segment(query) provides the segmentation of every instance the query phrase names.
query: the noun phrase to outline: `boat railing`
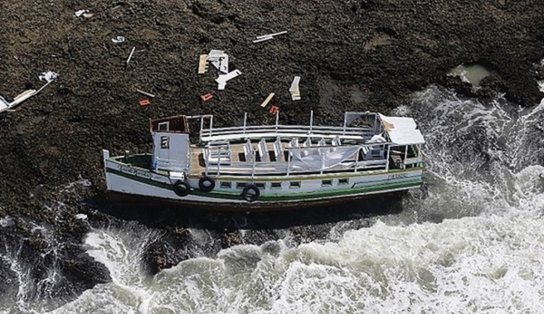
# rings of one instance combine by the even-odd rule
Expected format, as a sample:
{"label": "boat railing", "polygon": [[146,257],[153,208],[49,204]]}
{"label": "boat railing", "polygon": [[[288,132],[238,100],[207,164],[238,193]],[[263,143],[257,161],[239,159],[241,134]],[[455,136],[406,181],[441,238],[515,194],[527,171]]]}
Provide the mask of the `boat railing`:
{"label": "boat railing", "polygon": [[200,142],[207,142],[220,139],[249,138],[254,138],[267,137],[271,138],[282,137],[294,137],[294,136],[319,138],[323,137],[328,138],[333,138],[337,136],[344,138],[363,139],[373,137],[374,131],[370,128],[341,127],[319,126],[312,127],[299,125],[276,125],[270,126],[266,125],[264,126],[249,126],[235,127],[215,128],[203,129],[200,134]]}
{"label": "boat railing", "polygon": [[249,162],[243,162],[230,164],[210,165],[206,173],[208,175],[240,175],[245,176],[274,175],[291,175],[309,173],[320,173],[320,174],[332,172],[357,172],[365,170],[385,170],[386,164],[386,159],[375,160],[355,162],[351,161],[343,162],[331,167],[324,169],[311,169],[298,167],[297,165],[284,163],[261,162],[253,164]]}
{"label": "boat railing", "polygon": [[[333,165],[326,166],[325,163],[327,152],[333,151],[342,147],[329,146],[287,147],[285,149],[288,153],[287,161],[256,161],[257,151],[254,151],[252,161],[247,161],[233,162],[229,159],[206,159],[205,175],[212,175],[229,174],[234,175],[250,175],[253,177],[257,175],[288,175],[307,173],[319,173],[339,171],[351,171],[356,172],[366,170],[377,170],[382,169],[386,171],[388,168],[388,157],[384,156],[380,158],[376,158],[360,160],[359,156],[362,149],[368,151],[369,147],[380,146],[385,153],[386,143],[376,143],[361,145],[350,155],[346,155],[345,158]],[[321,163],[318,165],[306,165],[304,160],[295,158],[296,154],[305,153],[314,154],[317,158],[311,161]]]}
{"label": "boat railing", "polygon": [[217,140],[244,138],[242,139],[264,137],[270,138],[283,136],[288,137],[301,136],[299,137],[329,138],[333,138],[337,136],[341,138],[358,139],[366,139],[371,137],[379,131],[377,125],[377,120],[370,124],[359,127],[350,126],[347,122],[347,114],[343,126],[319,126],[313,124],[313,110],[310,116],[310,120],[308,125],[284,125],[279,123],[279,111],[276,115],[276,120],[274,125],[247,125],[247,113],[244,114],[243,126],[213,128],[213,116],[209,115],[201,117],[200,130],[200,142],[207,142]]}

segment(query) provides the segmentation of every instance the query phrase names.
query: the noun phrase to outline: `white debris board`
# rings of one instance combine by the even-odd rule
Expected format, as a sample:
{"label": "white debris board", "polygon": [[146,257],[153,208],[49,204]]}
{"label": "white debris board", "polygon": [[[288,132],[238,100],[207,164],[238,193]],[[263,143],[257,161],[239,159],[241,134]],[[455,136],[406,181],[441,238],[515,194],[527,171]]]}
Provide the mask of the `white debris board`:
{"label": "white debris board", "polygon": [[218,84],[218,89],[220,90],[224,90],[227,81],[228,81],[242,74],[242,72],[238,70],[234,70],[226,74],[220,74],[216,81]]}
{"label": "white debris board", "polygon": [[293,101],[301,99],[300,94],[299,86],[300,78],[299,76],[295,76],[290,88],[289,91],[291,93],[292,99]]}

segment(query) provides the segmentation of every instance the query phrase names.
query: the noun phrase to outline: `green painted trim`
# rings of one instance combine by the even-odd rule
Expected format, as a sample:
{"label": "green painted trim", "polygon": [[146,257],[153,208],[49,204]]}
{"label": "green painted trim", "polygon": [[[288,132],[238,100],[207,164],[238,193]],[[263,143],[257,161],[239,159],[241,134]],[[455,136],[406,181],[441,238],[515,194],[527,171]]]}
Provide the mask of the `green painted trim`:
{"label": "green painted trim", "polygon": [[388,184],[375,185],[368,187],[354,189],[348,190],[340,190],[322,191],[305,193],[301,193],[293,195],[277,196],[263,196],[258,199],[261,201],[293,200],[305,200],[314,198],[336,197],[357,195],[357,194],[373,192],[383,191],[385,192],[389,190],[404,188],[413,188],[418,187],[422,184],[422,180],[414,180],[409,182],[405,182]]}
{"label": "green painted trim", "polygon": [[[383,174],[392,174],[405,173],[420,170],[424,170],[424,167],[415,167],[408,169],[395,169],[386,171],[384,170],[377,171],[373,170],[354,172],[345,172],[338,174],[331,174],[297,175],[290,175],[287,177],[286,175],[274,176],[256,176],[252,178],[251,176],[226,176],[220,175],[213,178],[220,181],[241,182],[264,182],[279,181],[283,182],[328,179],[338,179],[358,177],[362,177],[370,175]],[[192,179],[199,179],[201,175],[189,175],[188,177]]]}
{"label": "green painted trim", "polygon": [[108,168],[106,168],[106,172],[118,175],[126,178],[143,183],[161,188],[172,190],[172,185],[170,184],[155,181],[151,179],[144,178],[134,175],[123,172],[119,170]]}
{"label": "green painted trim", "polygon": [[[392,189],[413,188],[420,186],[423,183],[421,179],[407,181],[381,184],[348,189],[310,192],[305,192],[288,195],[262,196],[258,199],[261,201],[270,201],[303,200],[314,198],[333,197],[349,196],[364,193],[383,191],[385,192]],[[118,170],[108,168],[106,171],[124,177],[146,184],[169,190],[173,190],[170,184],[163,183],[122,172]],[[204,192],[197,189],[194,189],[191,194],[213,198],[224,199],[240,199],[240,191],[232,192]]]}

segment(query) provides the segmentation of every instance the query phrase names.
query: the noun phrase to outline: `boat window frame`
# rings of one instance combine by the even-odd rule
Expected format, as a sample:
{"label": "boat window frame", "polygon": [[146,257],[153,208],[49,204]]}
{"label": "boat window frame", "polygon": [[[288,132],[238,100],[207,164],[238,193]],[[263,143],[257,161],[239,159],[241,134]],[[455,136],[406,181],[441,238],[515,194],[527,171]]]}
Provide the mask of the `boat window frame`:
{"label": "boat window frame", "polygon": [[245,182],[236,182],[236,189],[244,189],[248,184]]}
{"label": "boat window frame", "polygon": [[271,185],[271,189],[278,189],[278,190],[282,189],[282,183],[280,182],[272,182]]}
{"label": "boat window frame", "polygon": [[260,189],[266,189],[266,183],[262,182],[257,182],[259,183],[255,183],[255,186]]}
{"label": "boat window frame", "polygon": [[228,181],[223,181],[221,182],[220,183],[220,188],[227,189],[232,189],[232,182]]}
{"label": "boat window frame", "polygon": [[325,179],[321,181],[321,186],[324,187],[331,187],[333,182],[332,181],[334,180],[329,179]]}
{"label": "boat window frame", "polygon": [[292,189],[300,189],[301,187],[301,181],[290,181],[289,184],[289,188]]}
{"label": "boat window frame", "polygon": [[[169,125],[170,127],[170,123],[169,121],[165,121],[163,122],[159,122],[157,125],[157,130],[160,132],[168,132],[170,130]],[[166,126],[166,128],[164,129],[161,127]]]}
{"label": "boat window frame", "polygon": [[349,178],[339,178],[338,181],[338,185],[349,185]]}

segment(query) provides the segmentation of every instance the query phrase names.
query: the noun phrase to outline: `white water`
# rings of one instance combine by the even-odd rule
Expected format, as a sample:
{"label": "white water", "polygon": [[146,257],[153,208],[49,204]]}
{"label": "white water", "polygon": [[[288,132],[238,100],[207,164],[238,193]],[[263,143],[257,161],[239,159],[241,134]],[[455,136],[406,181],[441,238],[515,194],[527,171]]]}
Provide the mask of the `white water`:
{"label": "white water", "polygon": [[[398,108],[419,120],[427,140],[428,167],[425,192],[415,192],[405,199],[405,208],[402,214],[373,218],[369,228],[352,229],[349,222],[342,222],[332,227],[328,238],[295,246],[289,239],[268,242],[261,246],[241,245],[220,251],[215,258],[196,258],[185,261],[152,277],[146,277],[140,268],[140,258],[146,244],[160,235],[142,226],[117,229],[93,230],[85,240],[90,255],[110,270],[112,281],[87,291],[74,301],[59,308],[54,313],[367,313],[395,313],[400,311],[435,313],[481,312],[488,313],[544,313],[544,235],[543,231],[544,187],[541,177],[544,169],[534,161],[539,147],[531,144],[534,136],[542,136],[532,128],[543,116],[544,102],[529,111],[511,107],[502,99],[487,107],[477,102],[458,99],[453,95],[433,87],[415,96],[414,104]],[[212,241],[205,231],[190,230],[196,241]]]}
{"label": "white water", "polygon": [[476,64],[471,66],[460,65],[452,69],[449,73],[449,75],[454,76],[458,76],[464,82],[471,83],[475,89],[476,88],[480,87],[480,83],[483,79],[491,74],[491,72],[481,65]]}

